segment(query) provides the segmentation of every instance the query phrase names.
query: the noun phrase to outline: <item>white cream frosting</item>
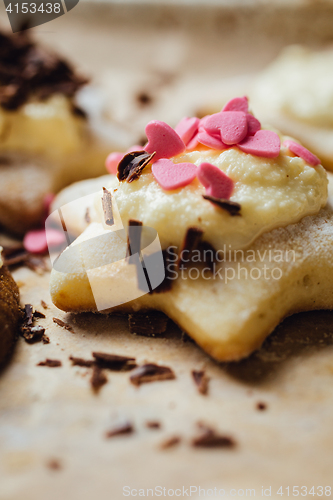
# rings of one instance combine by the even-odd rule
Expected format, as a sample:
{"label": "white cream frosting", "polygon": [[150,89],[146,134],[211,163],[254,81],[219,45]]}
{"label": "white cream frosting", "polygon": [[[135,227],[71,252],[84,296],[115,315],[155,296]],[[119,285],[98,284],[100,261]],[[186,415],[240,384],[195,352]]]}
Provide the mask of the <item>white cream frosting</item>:
{"label": "white cream frosting", "polygon": [[[226,244],[231,249],[240,249],[246,247],[261,234],[276,228],[297,222],[307,215],[316,214],[327,202],[327,177],[323,166],[314,167],[307,165],[302,158],[291,156],[287,149],[282,147],[279,157],[275,159],[263,158],[244,153],[235,147],[221,152],[202,147],[202,149],[174,157],[173,162],[191,162],[197,165],[205,161],[215,164],[234,181],[235,185],[231,200],[241,204],[241,216],[233,216],[204,199],[205,189],[197,179],[185,187],[174,191],[164,191],[153,177],[150,166],[146,167],[139,179],[131,183],[119,182],[114,191],[114,197],[123,223],[126,228],[129,219],[139,219],[144,225],[156,228],[163,248],[172,245],[180,246],[188,227],[195,226],[204,230],[203,239],[209,242],[217,249],[223,249]],[[95,199],[101,222],[103,217],[100,195]],[[110,190],[114,190],[114,186],[109,186]]]}

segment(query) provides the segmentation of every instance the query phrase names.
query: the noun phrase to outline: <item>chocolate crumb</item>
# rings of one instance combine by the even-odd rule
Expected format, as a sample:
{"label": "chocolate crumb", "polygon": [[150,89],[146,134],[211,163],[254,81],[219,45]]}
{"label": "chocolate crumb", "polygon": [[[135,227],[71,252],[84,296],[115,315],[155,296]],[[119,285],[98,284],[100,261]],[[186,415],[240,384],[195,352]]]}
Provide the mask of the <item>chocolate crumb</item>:
{"label": "chocolate crumb", "polygon": [[89,207],[87,207],[84,218],[86,222],[86,223],[90,224],[91,220],[90,214],[90,210]]}
{"label": "chocolate crumb", "polygon": [[61,470],[62,468],[62,466],[59,460],[57,459],[50,459],[46,464],[47,467],[52,470]]}
{"label": "chocolate crumb", "polygon": [[118,171],[117,176],[120,181],[124,181],[131,182],[139,178],[142,173],[144,169],[150,162],[156,153],[150,154],[143,150],[141,151],[137,151],[126,154],[118,164]]}
{"label": "chocolate crumb", "polygon": [[48,309],[48,306],[46,302],[42,300],[41,299],[41,304],[44,309]]}
{"label": "chocolate crumb", "polygon": [[141,92],[136,95],[136,98],[138,102],[141,106],[145,106],[150,105],[153,101],[153,99],[151,95],[144,91]]}
{"label": "chocolate crumb", "polygon": [[92,367],[95,363],[95,361],[93,360],[86,360],[82,358],[71,356],[68,358],[72,361],[72,365],[74,366],[87,367]]}
{"label": "chocolate crumb", "polygon": [[26,304],[24,307],[25,316],[24,319],[24,323],[28,326],[33,324],[33,306],[30,304]]}
{"label": "chocolate crumb", "polygon": [[42,340],[43,344],[49,344],[50,342],[50,341],[49,337],[44,334],[43,333]]}
{"label": "chocolate crumb", "polygon": [[191,260],[191,255],[194,250],[198,249],[203,233],[202,229],[195,227],[189,227],[186,233],[179,253],[178,262],[178,267],[183,269],[187,269],[187,265]]}
{"label": "chocolate crumb", "polygon": [[142,313],[132,313],[128,315],[129,323],[129,329],[131,333],[144,336],[153,337],[156,335],[162,334],[166,331],[168,322],[168,317],[163,313],[159,311],[149,311]]}
{"label": "chocolate crumb", "polygon": [[50,359],[46,359],[46,360],[41,362],[36,365],[38,366],[55,367],[60,367],[62,366],[62,362],[59,360]]}
{"label": "chocolate crumb", "polygon": [[181,440],[181,438],[177,436],[174,436],[165,440],[161,443],[160,447],[162,450],[170,448],[180,444]]}
{"label": "chocolate crumb", "polygon": [[44,336],[45,330],[46,329],[39,325],[35,326],[32,326],[28,327],[22,326],[21,329],[21,334],[24,339],[29,343],[34,343],[38,342],[42,340]]}
{"label": "chocolate crumb", "polygon": [[192,446],[196,447],[209,448],[233,448],[237,445],[235,441],[232,437],[225,435],[221,435],[217,433],[214,429],[201,425],[200,426],[203,430],[202,434],[198,437],[192,440]]}
{"label": "chocolate crumb", "polygon": [[105,224],[109,226],[110,226],[114,225],[114,221],[112,205],[112,197],[111,192],[104,187],[103,188],[103,194],[102,203],[104,215]]}
{"label": "chocolate crumb", "polygon": [[125,370],[128,371],[133,369],[137,367],[135,363],[135,358],[105,353],[99,352],[93,352],[92,354],[95,359],[96,364],[101,368],[103,368],[115,371]]}
{"label": "chocolate crumb", "polygon": [[208,391],[208,385],[209,379],[206,375],[204,370],[200,371],[193,370],[192,372],[192,376],[195,383],[197,387],[199,393],[203,395],[207,395]]}
{"label": "chocolate crumb", "polygon": [[138,386],[144,383],[148,383],[156,381],[171,380],[176,378],[173,370],[168,367],[164,366],[160,366],[155,364],[149,363],[151,364],[146,364],[138,367],[134,371],[130,377],[130,382],[134,385]]}
{"label": "chocolate crumb", "polygon": [[132,434],[134,432],[134,428],[132,424],[129,422],[123,422],[125,423],[119,425],[112,429],[106,432],[105,437],[107,438],[111,438],[120,435],[128,434]]}
{"label": "chocolate crumb", "polygon": [[36,310],[35,310],[33,314],[33,318],[35,319],[36,318],[45,318],[46,316],[42,313]]}
{"label": "chocolate crumb", "polygon": [[74,333],[72,326],[59,319],[54,317],[53,320],[53,322],[57,324],[59,326],[71,332],[72,333]]}
{"label": "chocolate crumb", "polygon": [[147,421],[146,423],[146,427],[150,429],[160,429],[161,427],[161,426],[160,422],[156,421]]}
{"label": "chocolate crumb", "polygon": [[96,365],[94,365],[92,375],[90,381],[91,385],[93,389],[96,393],[100,390],[102,386],[106,384],[108,380],[106,376],[100,367]]}
{"label": "chocolate crumb", "polygon": [[205,199],[216,205],[220,208],[227,211],[231,216],[238,216],[242,214],[240,214],[241,206],[239,203],[228,200],[207,195],[202,195],[204,199]]}
{"label": "chocolate crumb", "polygon": [[262,402],[258,402],[256,406],[257,410],[261,411],[265,411],[267,408],[267,407],[266,403]]}

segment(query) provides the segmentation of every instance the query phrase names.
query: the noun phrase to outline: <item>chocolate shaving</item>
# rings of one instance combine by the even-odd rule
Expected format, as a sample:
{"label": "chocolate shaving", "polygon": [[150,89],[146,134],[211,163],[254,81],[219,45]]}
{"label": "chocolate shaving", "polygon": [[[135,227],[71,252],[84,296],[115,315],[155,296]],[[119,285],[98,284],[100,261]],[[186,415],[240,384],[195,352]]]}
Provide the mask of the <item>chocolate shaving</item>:
{"label": "chocolate shaving", "polygon": [[42,300],[41,299],[41,304],[44,309],[48,309],[48,306],[46,302]]}
{"label": "chocolate shaving", "polygon": [[167,292],[171,290],[174,277],[172,270],[173,262],[170,257],[170,248],[168,248],[162,251],[165,274],[164,280],[154,289],[150,292],[151,294],[158,293],[163,293]]}
{"label": "chocolate shaving", "polygon": [[106,431],[105,437],[107,438],[111,438],[120,435],[131,434],[134,432],[134,428],[132,424],[129,422],[123,422],[125,423],[119,425],[112,429],[107,432]]}
{"label": "chocolate shaving", "polygon": [[62,468],[62,466],[59,460],[55,459],[50,459],[46,464],[47,467],[52,470],[61,470]]}
{"label": "chocolate shaving", "polygon": [[233,448],[236,446],[236,442],[232,437],[218,434],[215,430],[208,427],[200,426],[204,429],[202,434],[198,437],[192,440],[192,446],[196,447],[209,448]]}
{"label": "chocolate shaving", "polygon": [[0,105],[7,110],[16,110],[21,106],[33,98],[44,100],[55,94],[63,94],[69,98],[73,97],[79,88],[87,82],[87,80],[75,74],[72,68],[65,60],[60,58],[49,51],[36,45],[25,31],[14,36],[0,33]]}
{"label": "chocolate shaving", "polygon": [[240,214],[241,206],[239,203],[228,200],[221,198],[217,198],[212,196],[206,195],[202,195],[204,199],[205,199],[211,202],[226,211],[232,216],[238,216],[242,214]]}
{"label": "chocolate shaving", "polygon": [[47,360],[41,362],[36,365],[38,366],[55,367],[60,367],[62,366],[62,362],[58,360],[49,359],[45,359]]}
{"label": "chocolate shaving", "polygon": [[24,323],[28,326],[33,324],[33,318],[34,320],[33,313],[33,306],[30,304],[26,304],[24,307],[24,312],[25,314],[24,319]]}
{"label": "chocolate shaving", "polygon": [[144,336],[153,337],[156,335],[162,334],[166,331],[168,322],[168,317],[164,313],[157,311],[150,311],[143,313],[132,313],[128,315],[129,323],[129,329],[131,333]]}
{"label": "chocolate shaving", "polygon": [[141,250],[141,230],[137,229],[131,229],[134,228],[142,227],[142,222],[137,220],[131,219],[130,219],[128,223],[128,229],[127,248],[127,252],[126,256],[129,257],[137,253],[140,254]]}
{"label": "chocolate shaving", "polygon": [[87,367],[92,367],[95,363],[95,361],[93,360],[86,360],[82,358],[71,356],[68,358],[72,361],[72,365],[74,366]]}
{"label": "chocolate shaving", "polygon": [[102,370],[99,366],[95,365],[94,364],[92,375],[90,381],[92,387],[95,392],[99,391],[101,387],[107,383],[107,378]]}
{"label": "chocolate shaving", "polygon": [[104,187],[103,188],[103,194],[102,203],[104,215],[105,223],[106,225],[110,226],[114,225],[114,221],[112,205],[112,197],[111,192]]}
{"label": "chocolate shaving", "polygon": [[143,169],[150,163],[151,159],[155,156],[155,152],[151,154],[147,153],[147,152],[143,150],[141,151],[131,152],[125,155],[119,163],[117,176],[120,181],[126,181],[130,183],[134,180],[139,178],[142,173]]}
{"label": "chocolate shaving", "polygon": [[199,228],[195,227],[188,227],[187,231],[180,250],[179,254],[178,263],[178,267],[183,269],[187,268],[188,261],[191,261],[191,255],[193,251],[198,249],[203,234],[203,230]]}
{"label": "chocolate shaving", "polygon": [[71,332],[72,333],[74,333],[72,326],[57,318],[53,318],[53,322],[57,324],[59,326]]}
{"label": "chocolate shaving", "polygon": [[44,336],[45,330],[46,329],[39,325],[35,325],[37,326],[33,326],[27,327],[23,326],[20,331],[23,338],[29,343],[34,343],[38,342],[42,340],[45,344],[44,337],[49,338]]}
{"label": "chocolate shaving", "polygon": [[267,408],[267,407],[266,403],[262,402],[258,402],[256,406],[257,410],[262,411],[266,410]]}
{"label": "chocolate shaving", "polygon": [[101,368],[103,368],[115,371],[121,371],[119,370],[127,371],[131,370],[137,367],[135,363],[135,358],[99,352],[93,352],[92,354],[95,359],[95,363]]}
{"label": "chocolate shaving", "polygon": [[35,311],[33,314],[33,318],[35,319],[36,318],[45,318],[46,316],[42,313],[36,310]]}
{"label": "chocolate shaving", "polygon": [[200,394],[205,395],[208,393],[208,385],[209,379],[206,375],[204,370],[200,371],[193,370],[192,372],[192,376]]}
{"label": "chocolate shaving", "polygon": [[150,429],[160,429],[161,427],[161,423],[157,421],[147,421],[146,423],[146,427]]}
{"label": "chocolate shaving", "polygon": [[181,438],[177,436],[173,436],[173,437],[167,439],[161,443],[160,447],[162,450],[167,449],[168,449],[177,445],[180,444],[181,440]]}
{"label": "chocolate shaving", "polygon": [[176,378],[174,372],[169,367],[161,366],[154,364],[145,364],[135,369],[130,378],[130,382],[134,385],[138,386],[144,383],[148,383],[156,381],[171,380]]}

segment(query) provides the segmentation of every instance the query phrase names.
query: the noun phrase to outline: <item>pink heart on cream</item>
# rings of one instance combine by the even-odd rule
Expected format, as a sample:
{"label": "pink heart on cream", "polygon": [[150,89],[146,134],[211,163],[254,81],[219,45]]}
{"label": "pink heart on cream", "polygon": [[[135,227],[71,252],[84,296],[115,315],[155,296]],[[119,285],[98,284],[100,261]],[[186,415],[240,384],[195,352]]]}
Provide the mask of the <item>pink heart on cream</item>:
{"label": "pink heart on cream", "polygon": [[186,147],[183,141],[175,131],[168,125],[165,122],[154,120],[147,124],[145,130],[148,140],[148,144],[143,148],[150,154],[157,152],[151,162],[153,163],[162,158],[167,159],[180,154],[185,151]]}
{"label": "pink heart on cream", "polygon": [[203,185],[206,189],[206,194],[213,197],[221,199],[229,200],[231,196],[234,186],[234,182],[221,170],[216,166],[207,162],[205,162],[200,164],[197,172],[197,176],[199,180]]}
{"label": "pink heart on cream", "polygon": [[238,97],[234,98],[227,102],[225,106],[223,107],[222,111],[241,111],[247,113],[248,111],[248,99],[245,95],[244,97]]}
{"label": "pink heart on cream", "polygon": [[238,144],[240,142],[246,137],[248,129],[246,112],[238,111],[224,111],[212,115],[204,122],[204,129],[211,135],[220,135],[222,142],[228,145]]}
{"label": "pink heart on cream", "polygon": [[155,179],[162,188],[163,189],[168,191],[178,189],[185,186],[189,184],[193,181],[197,174],[197,169],[196,165],[189,163],[173,163],[171,160],[163,158],[155,162],[152,166],[152,173]]}
{"label": "pink heart on cream", "polygon": [[262,157],[273,158],[277,157],[280,152],[280,139],[278,135],[274,132],[269,130],[259,130],[252,136],[247,137],[244,141],[237,145],[243,152]]}

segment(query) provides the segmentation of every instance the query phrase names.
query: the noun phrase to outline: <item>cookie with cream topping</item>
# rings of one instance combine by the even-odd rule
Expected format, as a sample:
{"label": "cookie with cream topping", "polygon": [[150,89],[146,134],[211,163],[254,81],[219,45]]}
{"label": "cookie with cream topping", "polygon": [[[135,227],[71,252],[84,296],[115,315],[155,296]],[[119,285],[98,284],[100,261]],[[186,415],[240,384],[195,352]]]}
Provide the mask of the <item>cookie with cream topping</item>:
{"label": "cookie with cream topping", "polygon": [[[174,130],[161,122],[151,122],[146,129],[148,142],[143,151],[129,152],[118,165],[118,185],[109,186],[115,211],[116,230],[121,223],[127,231],[127,239],[120,230],[113,231],[105,224],[101,193],[95,197],[95,209],[98,216],[61,255],[51,275],[51,296],[56,306],[66,311],[132,311],[154,309],[162,310],[211,355],[221,361],[241,359],[257,348],[283,317],[295,311],[316,308],[333,308],[333,292],[331,284],[333,262],[330,253],[330,239],[333,233],[333,211],[327,200],[327,176],[318,159],[304,148],[294,148],[292,139],[281,136],[274,131],[260,129],[248,111],[246,98],[238,98],[229,102],[221,112],[197,122],[186,120]],[[165,277],[162,283],[135,297],[127,289],[134,286],[128,277],[132,221],[154,229],[157,233],[163,254]]]}
{"label": "cookie with cream topping", "polygon": [[0,225],[17,234],[22,234],[30,228],[42,224],[45,213],[45,197],[78,180],[102,174],[104,170],[104,161],[110,149],[123,144],[123,137],[107,123],[103,125],[107,132],[104,136],[100,131],[103,118],[92,111],[93,91],[87,84],[87,80],[76,74],[70,65],[63,59],[33,42],[25,31],[11,36],[0,32],[0,173],[1,177],[0,190]]}

